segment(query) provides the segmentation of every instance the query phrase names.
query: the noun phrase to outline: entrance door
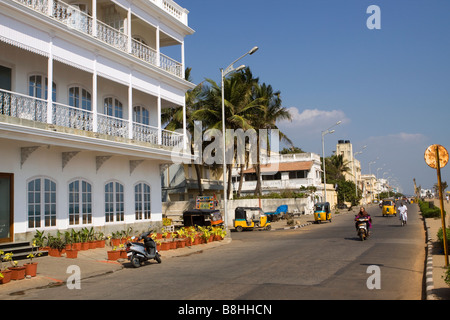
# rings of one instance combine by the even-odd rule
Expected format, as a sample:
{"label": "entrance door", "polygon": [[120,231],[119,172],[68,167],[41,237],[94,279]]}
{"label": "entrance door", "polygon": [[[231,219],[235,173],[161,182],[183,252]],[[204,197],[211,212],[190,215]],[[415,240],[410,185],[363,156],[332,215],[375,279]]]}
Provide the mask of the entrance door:
{"label": "entrance door", "polygon": [[0,242],[13,242],[13,193],[14,179],[14,175],[9,173],[0,173]]}

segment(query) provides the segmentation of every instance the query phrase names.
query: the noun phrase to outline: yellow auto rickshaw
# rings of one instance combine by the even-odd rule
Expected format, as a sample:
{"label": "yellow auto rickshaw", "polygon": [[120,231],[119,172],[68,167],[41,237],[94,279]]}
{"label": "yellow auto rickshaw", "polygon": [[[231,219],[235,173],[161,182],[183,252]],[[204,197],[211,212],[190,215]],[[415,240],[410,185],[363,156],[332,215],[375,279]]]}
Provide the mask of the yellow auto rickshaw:
{"label": "yellow auto rickshaw", "polygon": [[395,205],[395,201],[392,199],[384,199],[382,202],[382,213],[383,217],[386,216],[394,215],[395,216],[397,215],[397,211]]}
{"label": "yellow auto rickshaw", "polygon": [[321,221],[330,221],[330,223],[332,218],[331,216],[330,207],[330,203],[328,202],[320,202],[315,204],[314,209],[314,213],[315,223],[321,223]]}
{"label": "yellow auto rickshaw", "polygon": [[268,231],[271,230],[271,224],[268,220],[267,216],[261,208],[257,207],[237,207],[235,210],[235,218],[233,221],[234,227],[236,231],[240,232],[244,230],[253,230],[256,228],[263,228]]}

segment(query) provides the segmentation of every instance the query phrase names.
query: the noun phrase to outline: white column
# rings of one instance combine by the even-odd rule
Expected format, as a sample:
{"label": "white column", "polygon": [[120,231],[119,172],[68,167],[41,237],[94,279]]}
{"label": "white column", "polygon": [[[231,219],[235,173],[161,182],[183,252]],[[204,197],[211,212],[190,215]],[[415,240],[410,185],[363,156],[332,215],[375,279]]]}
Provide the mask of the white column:
{"label": "white column", "polygon": [[128,53],[131,53],[132,51],[131,43],[132,43],[131,23],[131,8],[128,8],[127,17],[127,32],[128,40],[127,38],[128,44],[127,43],[128,48]]}
{"label": "white column", "polygon": [[96,0],[92,0],[92,36],[97,37],[97,2]]}
{"label": "white column", "polygon": [[161,66],[160,59],[160,31],[159,24],[156,29],[156,56],[156,64],[159,68]]}
{"label": "white column", "polygon": [[49,48],[48,66],[47,75],[47,123],[52,124],[53,106],[53,56],[52,52],[53,42],[53,38],[52,36],[50,37]]}
{"label": "white column", "polygon": [[186,107],[185,98],[183,101],[183,137],[183,148],[186,153],[187,151],[187,131],[186,114]]}
{"label": "white column", "polygon": [[129,78],[128,93],[128,138],[131,139],[133,138],[133,107],[132,88],[132,71],[130,70]]}
{"label": "white column", "polygon": [[97,72],[96,68],[97,64],[97,55],[95,55],[93,63],[92,87],[92,102],[93,122],[93,132],[98,132],[98,111],[97,92],[98,88],[97,83]]}
{"label": "white column", "polygon": [[160,90],[160,86],[159,84],[158,89],[157,106],[158,132],[158,144],[161,145],[162,143],[161,117],[161,97]]}
{"label": "white column", "polygon": [[181,61],[182,67],[181,65],[182,70],[181,71],[181,75],[184,80],[185,76],[185,52],[184,41],[182,41],[181,44]]}
{"label": "white column", "polygon": [[53,0],[48,0],[47,5],[47,14],[52,17],[53,17]]}

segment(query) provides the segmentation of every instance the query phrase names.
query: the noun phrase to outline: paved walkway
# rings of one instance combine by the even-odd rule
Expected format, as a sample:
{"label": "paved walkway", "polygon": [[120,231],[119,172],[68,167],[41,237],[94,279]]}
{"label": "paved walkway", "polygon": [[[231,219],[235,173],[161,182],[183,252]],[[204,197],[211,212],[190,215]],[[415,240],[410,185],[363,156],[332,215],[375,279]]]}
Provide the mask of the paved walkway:
{"label": "paved walkway", "polygon": [[[425,224],[427,229],[428,247],[428,254],[426,276],[426,284],[427,300],[450,300],[450,286],[446,284],[444,280],[446,268],[445,263],[445,256],[444,251],[441,245],[438,241],[437,234],[438,230],[442,227],[442,223],[441,218],[427,218]],[[444,209],[447,213],[447,218],[450,213],[450,203],[444,202]],[[446,228],[450,228],[448,218],[446,221]],[[434,200],[435,205],[440,207],[438,200]],[[449,249],[447,253],[450,253]]]}

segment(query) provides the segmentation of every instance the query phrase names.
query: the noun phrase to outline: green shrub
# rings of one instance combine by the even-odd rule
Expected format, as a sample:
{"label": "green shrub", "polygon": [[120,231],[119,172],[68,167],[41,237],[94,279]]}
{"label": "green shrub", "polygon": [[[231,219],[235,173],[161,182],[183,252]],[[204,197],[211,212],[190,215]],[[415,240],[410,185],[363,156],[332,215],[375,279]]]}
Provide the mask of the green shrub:
{"label": "green shrub", "polygon": [[[437,235],[437,237],[441,245],[443,246],[443,231],[442,227],[438,230]],[[450,244],[450,229],[448,228],[446,228],[446,232],[447,244]]]}
{"label": "green shrub", "polygon": [[[419,200],[419,207],[423,217],[426,218],[436,218],[440,217],[441,213],[440,208],[433,205],[430,206],[430,202],[424,201]],[[445,210],[444,212],[444,217],[445,215]]]}

